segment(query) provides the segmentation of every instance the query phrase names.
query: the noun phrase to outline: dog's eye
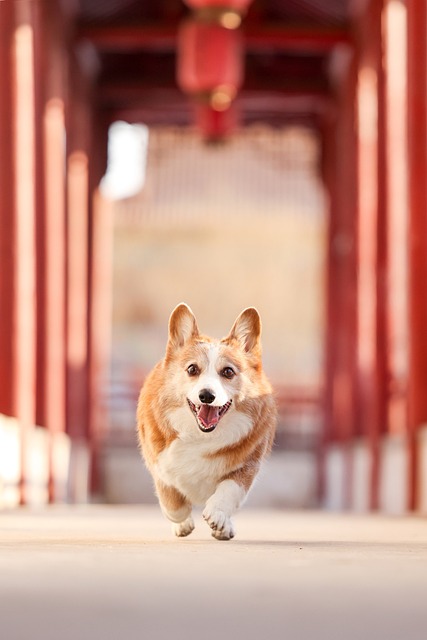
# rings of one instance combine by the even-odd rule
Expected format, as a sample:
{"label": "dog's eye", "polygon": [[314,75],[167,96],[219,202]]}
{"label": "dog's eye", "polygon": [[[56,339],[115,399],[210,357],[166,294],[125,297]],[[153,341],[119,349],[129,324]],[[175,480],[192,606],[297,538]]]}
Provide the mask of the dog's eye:
{"label": "dog's eye", "polygon": [[187,368],[187,372],[190,377],[192,377],[198,375],[200,371],[199,370],[198,366],[194,364],[192,364]]}
{"label": "dog's eye", "polygon": [[221,376],[226,377],[224,378],[230,379],[234,377],[235,375],[235,374],[234,370],[230,367],[225,367],[221,372]]}

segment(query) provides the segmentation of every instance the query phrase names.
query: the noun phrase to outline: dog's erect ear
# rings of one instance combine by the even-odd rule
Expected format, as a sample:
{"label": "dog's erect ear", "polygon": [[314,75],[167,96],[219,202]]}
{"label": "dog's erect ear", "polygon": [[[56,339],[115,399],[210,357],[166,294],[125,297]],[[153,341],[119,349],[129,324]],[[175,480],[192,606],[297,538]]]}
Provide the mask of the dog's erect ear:
{"label": "dog's erect ear", "polygon": [[237,340],[243,350],[249,353],[260,349],[261,321],[258,311],[255,308],[251,307],[244,310],[237,318],[228,336],[224,340],[224,342],[229,342],[233,340]]}
{"label": "dog's erect ear", "polygon": [[173,311],[169,320],[169,336],[168,347],[176,348],[181,347],[191,338],[198,336],[199,332],[195,317],[190,308],[185,304],[181,302]]}

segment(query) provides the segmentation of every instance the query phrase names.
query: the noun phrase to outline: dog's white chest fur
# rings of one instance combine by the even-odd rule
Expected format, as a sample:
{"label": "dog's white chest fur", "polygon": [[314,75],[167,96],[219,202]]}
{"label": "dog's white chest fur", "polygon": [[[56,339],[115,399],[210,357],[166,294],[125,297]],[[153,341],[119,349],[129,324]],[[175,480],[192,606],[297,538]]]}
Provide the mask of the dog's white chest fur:
{"label": "dog's white chest fur", "polygon": [[219,459],[212,460],[206,457],[207,450],[205,444],[197,442],[191,443],[176,439],[160,455],[157,462],[156,470],[161,480],[167,485],[175,487],[194,504],[203,505],[215,489],[217,483],[223,472],[224,466],[223,462]]}
{"label": "dog's white chest fur", "polygon": [[248,415],[236,412],[229,416],[225,416],[217,430],[209,434],[204,434],[199,431],[192,416],[186,407],[184,410],[177,410],[171,418],[171,423],[179,423],[179,436],[165,449],[160,453],[155,466],[155,471],[164,484],[175,487],[194,504],[203,505],[212,494],[221,478],[229,467],[226,456],[209,457],[209,453],[228,447],[248,434],[252,427],[252,422]]}

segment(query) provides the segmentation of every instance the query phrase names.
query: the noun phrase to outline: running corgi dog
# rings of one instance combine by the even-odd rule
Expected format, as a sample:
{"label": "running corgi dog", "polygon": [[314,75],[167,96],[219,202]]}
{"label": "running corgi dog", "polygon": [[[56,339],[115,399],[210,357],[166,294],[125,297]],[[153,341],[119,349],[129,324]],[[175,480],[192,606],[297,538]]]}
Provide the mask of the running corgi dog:
{"label": "running corgi dog", "polygon": [[211,528],[213,536],[219,540],[229,540],[235,536],[231,516],[242,504],[259,470],[261,461],[271,451],[276,425],[276,409],[271,387],[262,369],[260,340],[261,324],[256,308],[247,308],[237,318],[228,336],[219,341],[200,334],[195,317],[189,307],[182,303],[175,308],[169,319],[169,334],[165,357],[149,374],[141,391],[138,403],[137,418],[140,446],[146,465],[153,477],[160,506],[165,516],[173,523],[172,528],[176,536],[188,536],[193,530],[192,505],[204,506],[203,517]]}

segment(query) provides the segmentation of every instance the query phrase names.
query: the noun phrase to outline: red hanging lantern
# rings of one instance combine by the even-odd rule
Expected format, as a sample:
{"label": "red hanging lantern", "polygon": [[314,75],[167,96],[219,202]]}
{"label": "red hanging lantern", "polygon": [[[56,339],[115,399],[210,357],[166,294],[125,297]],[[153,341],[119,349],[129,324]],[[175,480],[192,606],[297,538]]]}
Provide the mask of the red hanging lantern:
{"label": "red hanging lantern", "polygon": [[243,82],[243,65],[244,53],[242,33],[239,29],[242,17],[252,0],[185,0],[194,11],[193,16],[183,22],[179,28],[177,47],[177,81],[180,88],[198,102],[198,119],[203,130],[209,133],[209,137],[219,137],[230,128],[234,117],[223,115],[229,110],[234,99]]}
{"label": "red hanging lantern", "polygon": [[218,111],[213,109],[207,104],[195,104],[195,118],[196,124],[206,141],[214,143],[225,140],[230,133],[235,129],[238,123],[237,107],[233,103],[230,108],[224,111]]}
{"label": "red hanging lantern", "polygon": [[243,45],[240,31],[231,31],[217,24],[207,23],[190,18],[181,25],[178,38],[178,58],[177,81],[182,90],[192,96],[209,104],[214,110],[223,111],[229,107],[243,81]]}

